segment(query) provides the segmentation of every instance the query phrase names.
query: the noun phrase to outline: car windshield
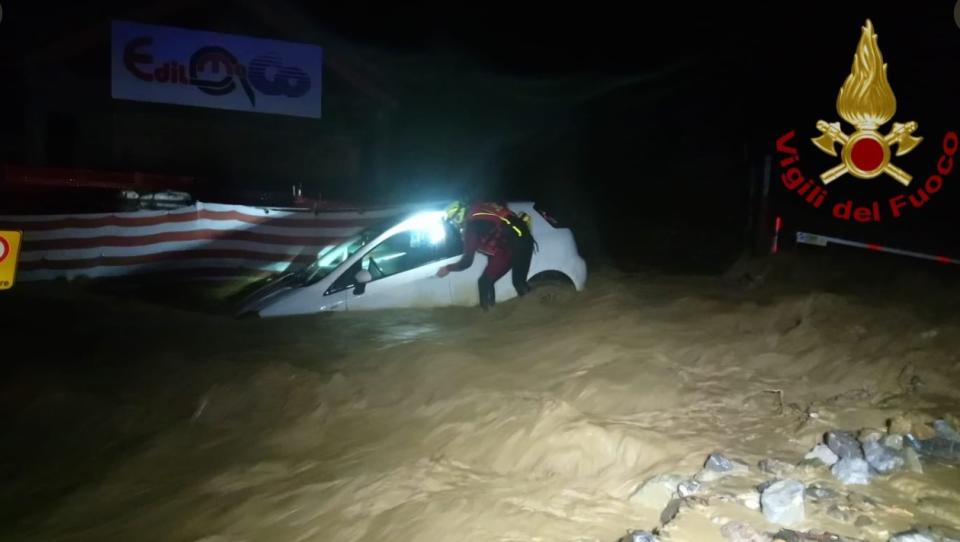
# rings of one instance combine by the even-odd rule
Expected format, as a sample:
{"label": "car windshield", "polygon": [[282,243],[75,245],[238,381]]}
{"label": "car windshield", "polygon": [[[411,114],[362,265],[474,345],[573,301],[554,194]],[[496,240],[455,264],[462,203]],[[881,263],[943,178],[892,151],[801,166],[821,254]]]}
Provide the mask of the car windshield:
{"label": "car windshield", "polygon": [[318,254],[317,259],[308,266],[297,273],[303,285],[307,285],[315,283],[328,275],[347,259],[386,230],[390,223],[375,227],[369,228],[356,235],[351,237],[337,245],[326,247]]}

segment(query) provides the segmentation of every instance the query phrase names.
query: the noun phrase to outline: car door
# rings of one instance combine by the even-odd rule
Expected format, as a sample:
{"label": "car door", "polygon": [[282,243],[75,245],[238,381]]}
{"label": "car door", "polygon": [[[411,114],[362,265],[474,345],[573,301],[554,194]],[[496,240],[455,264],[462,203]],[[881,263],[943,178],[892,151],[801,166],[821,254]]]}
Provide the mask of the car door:
{"label": "car door", "polygon": [[456,260],[462,250],[462,243],[457,232],[446,226],[441,216],[436,216],[437,224],[413,221],[409,228],[396,232],[368,251],[346,275],[353,276],[361,269],[367,270],[372,277],[371,281],[361,285],[353,284],[347,294],[347,310],[362,310],[391,308],[448,306],[451,302],[449,282],[435,276],[440,267]]}
{"label": "car door", "polygon": [[[478,281],[487,265],[487,255],[476,253],[473,264],[467,269],[463,271],[449,274],[451,297],[451,304],[459,306],[474,306],[479,304],[479,294]],[[517,293],[512,281],[512,272],[509,271],[495,283],[495,294],[497,302],[505,301],[516,297]]]}
{"label": "car door", "polygon": [[473,263],[470,268],[464,270],[459,272],[452,272],[447,277],[450,287],[452,304],[459,306],[476,306],[479,302],[479,298],[478,281],[487,263],[487,256],[478,252],[475,254]]}
{"label": "car door", "polygon": [[301,314],[311,314],[324,311],[339,311],[346,310],[347,291],[338,291],[325,293],[314,286],[306,286],[301,288],[294,288],[280,293],[259,311],[260,317],[300,315]]}

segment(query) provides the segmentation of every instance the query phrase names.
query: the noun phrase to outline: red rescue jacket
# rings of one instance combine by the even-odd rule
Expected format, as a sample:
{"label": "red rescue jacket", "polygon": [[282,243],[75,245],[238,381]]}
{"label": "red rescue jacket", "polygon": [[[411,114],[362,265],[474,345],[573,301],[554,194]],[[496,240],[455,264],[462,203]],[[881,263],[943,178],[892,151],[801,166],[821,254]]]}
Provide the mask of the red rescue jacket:
{"label": "red rescue jacket", "polygon": [[494,256],[500,251],[504,249],[505,235],[522,235],[522,231],[513,231],[513,220],[516,216],[506,207],[493,203],[481,203],[471,206],[466,215],[466,221],[480,221],[489,222],[493,227],[489,228],[489,233],[481,237],[477,251],[490,256]]}
{"label": "red rescue jacket", "polygon": [[[447,267],[453,271],[459,271],[471,267],[475,252],[479,252],[491,257],[497,256],[501,251],[509,250],[508,243],[512,240],[510,236],[521,238],[531,236],[528,228],[524,221],[506,207],[493,203],[481,203],[471,206],[465,216],[464,233],[464,250],[463,255],[459,261]],[[532,236],[529,241],[533,242]]]}

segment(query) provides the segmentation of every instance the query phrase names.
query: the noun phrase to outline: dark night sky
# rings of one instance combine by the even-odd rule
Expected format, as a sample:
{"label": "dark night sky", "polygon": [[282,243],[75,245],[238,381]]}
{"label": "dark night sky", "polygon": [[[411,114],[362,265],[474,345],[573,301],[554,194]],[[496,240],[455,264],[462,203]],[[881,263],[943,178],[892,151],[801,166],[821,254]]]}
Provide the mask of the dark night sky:
{"label": "dark night sky", "polygon": [[[464,67],[520,76],[554,76],[635,75],[690,60],[747,65],[755,75],[766,77],[813,77],[816,71],[847,65],[857,30],[867,16],[874,20],[890,63],[927,62],[956,58],[960,35],[952,17],[954,1],[942,0],[912,3],[869,1],[636,3],[629,8],[611,2],[558,8],[556,4],[527,5],[483,3],[481,7],[423,3],[387,5],[371,2],[323,3],[282,0],[265,7],[252,0],[168,1],[62,3],[45,0],[7,0],[0,29],[0,58],[10,58],[68,36],[89,34],[95,26],[115,16],[220,30],[246,28],[250,34],[283,39],[298,39],[306,27],[355,46],[369,46],[394,55],[455,54],[462,57]],[[252,13],[276,13],[278,17],[269,28],[248,24]],[[730,71],[730,80],[741,74]]]}
{"label": "dark night sky", "polygon": [[[690,65],[718,70],[722,79],[712,86],[718,101],[744,96],[770,104],[773,100],[797,102],[812,92],[833,93],[848,65],[859,27],[867,16],[873,18],[881,37],[881,44],[894,76],[912,70],[924,81],[925,93],[932,89],[940,101],[939,83],[956,79],[954,66],[960,50],[960,31],[952,19],[953,0],[940,0],[912,3],[870,1],[639,3],[628,8],[612,2],[569,5],[488,3],[465,7],[434,3],[405,3],[385,6],[375,2],[324,3],[283,0],[265,6],[251,0],[116,2],[60,3],[47,0],[7,0],[0,29],[0,58],[15,58],[73,35],[85,40],[112,17],[229,31],[239,31],[281,39],[299,40],[312,29],[345,45],[382,52],[385,73],[391,59],[430,57],[419,66],[403,65],[406,77],[417,79],[416,68],[430,70],[437,55],[455,56],[462,73],[480,72],[518,77],[578,77],[582,84],[604,86],[607,76],[633,77],[678,70],[679,76],[658,81],[666,85],[689,83],[704,69],[683,70]],[[768,120],[768,112],[755,107],[745,113],[751,122]],[[258,12],[278,15],[265,27],[250,23]],[[910,92],[904,84],[898,92]]]}

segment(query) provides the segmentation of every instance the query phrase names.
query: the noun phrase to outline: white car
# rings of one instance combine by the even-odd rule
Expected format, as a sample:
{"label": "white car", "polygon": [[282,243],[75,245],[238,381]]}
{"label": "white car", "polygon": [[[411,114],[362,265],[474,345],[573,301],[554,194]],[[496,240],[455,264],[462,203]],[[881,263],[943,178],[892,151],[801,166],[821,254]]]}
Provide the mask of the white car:
{"label": "white car", "polygon": [[[458,261],[462,253],[462,236],[446,219],[444,210],[430,209],[407,215],[366,230],[338,245],[324,249],[315,262],[300,270],[272,277],[241,304],[240,314],[267,317],[305,314],[329,311],[477,305],[479,301],[477,282],[486,264],[486,256],[478,253],[469,269],[439,278],[435,275],[441,267]],[[587,275],[586,264],[579,254],[570,229],[556,227],[529,203],[512,203],[507,206],[516,213],[524,212],[532,218],[531,232],[538,245],[533,255],[528,277],[535,280],[537,276],[566,277],[578,291],[583,289]],[[497,303],[517,296],[509,271],[495,286]]]}

